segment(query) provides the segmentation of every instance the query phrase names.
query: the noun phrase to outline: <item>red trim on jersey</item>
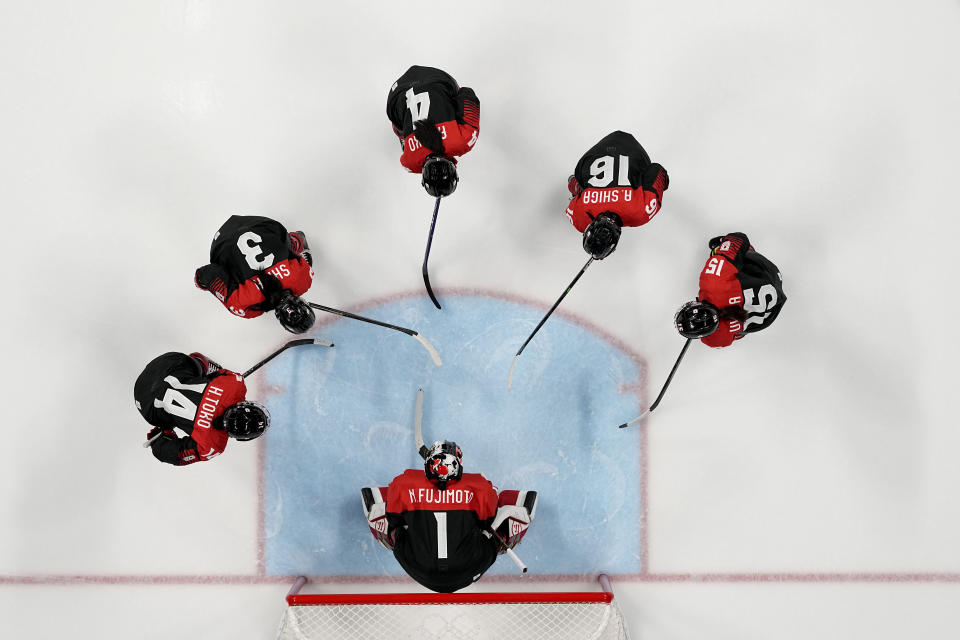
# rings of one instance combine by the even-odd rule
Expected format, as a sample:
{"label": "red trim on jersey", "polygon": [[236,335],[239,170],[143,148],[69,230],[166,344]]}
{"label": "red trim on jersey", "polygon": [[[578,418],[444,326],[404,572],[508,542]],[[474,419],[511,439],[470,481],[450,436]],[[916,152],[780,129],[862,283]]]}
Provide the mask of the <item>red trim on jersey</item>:
{"label": "red trim on jersey", "polygon": [[[454,119],[435,125],[441,134],[444,150],[443,155],[450,157],[462,156],[471,150],[477,141],[479,133],[478,128],[467,124],[458,124]],[[413,132],[403,140],[403,150],[400,161],[407,170],[413,173],[421,173],[423,164],[427,157],[434,152],[422,145]]]}
{"label": "red trim on jersey", "polygon": [[225,430],[215,428],[212,423],[225,412],[227,408],[245,399],[246,389],[243,377],[239,374],[223,369],[205,388],[194,421],[191,436],[197,444],[197,454],[200,460],[208,460],[223,452],[229,439]]}
{"label": "red trim on jersey", "polygon": [[388,488],[386,502],[386,513],[399,514],[408,511],[426,510],[431,511],[445,511],[468,510],[474,511],[479,519],[483,520],[494,517],[496,512],[498,497],[492,483],[480,474],[463,474],[460,480],[448,483],[444,491],[439,490],[435,484],[426,478],[423,470],[409,469],[392,480]]}
{"label": "red trim on jersey", "polygon": [[656,193],[644,190],[641,186],[636,189],[628,187],[616,187],[598,188],[588,187],[570,202],[566,212],[575,228],[582,233],[594,218],[603,212],[608,211],[617,214],[625,227],[638,227],[650,221],[660,210],[661,202]]}
{"label": "red trim on jersey", "polygon": [[[707,259],[699,277],[699,300],[711,303],[719,309],[730,306],[743,306],[743,292],[739,279],[737,278],[738,270],[729,257],[734,256],[739,248],[739,244],[735,247],[731,247],[729,251],[718,252]],[[712,347],[725,347],[731,345],[743,329],[739,322],[721,320],[717,329],[713,334],[701,339],[702,344]],[[731,243],[740,240],[730,237]]]}
{"label": "red trim on jersey", "polygon": [[[305,259],[296,256],[279,262],[265,271],[278,278],[285,289],[289,289],[297,296],[303,295],[312,286],[313,271]],[[258,278],[255,276],[242,283],[227,299],[222,301],[225,307],[235,315],[246,318],[254,318],[259,316],[264,312],[250,308],[265,301],[265,297],[262,292]]]}

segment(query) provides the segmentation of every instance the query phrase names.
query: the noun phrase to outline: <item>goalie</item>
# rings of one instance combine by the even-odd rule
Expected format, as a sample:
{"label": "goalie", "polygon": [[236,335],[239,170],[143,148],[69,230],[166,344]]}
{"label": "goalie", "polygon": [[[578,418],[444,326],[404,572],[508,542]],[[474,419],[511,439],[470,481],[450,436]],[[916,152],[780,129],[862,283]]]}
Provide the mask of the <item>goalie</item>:
{"label": "goalie", "polygon": [[409,469],[392,480],[389,487],[362,488],[363,507],[373,537],[393,552],[398,562],[413,579],[432,591],[448,593],[464,588],[479,579],[501,554],[513,549],[523,538],[536,511],[537,491],[506,490],[499,493],[489,480],[479,473],[463,473],[461,449],[453,442],[439,441],[434,443],[425,456],[424,473],[417,469]]}

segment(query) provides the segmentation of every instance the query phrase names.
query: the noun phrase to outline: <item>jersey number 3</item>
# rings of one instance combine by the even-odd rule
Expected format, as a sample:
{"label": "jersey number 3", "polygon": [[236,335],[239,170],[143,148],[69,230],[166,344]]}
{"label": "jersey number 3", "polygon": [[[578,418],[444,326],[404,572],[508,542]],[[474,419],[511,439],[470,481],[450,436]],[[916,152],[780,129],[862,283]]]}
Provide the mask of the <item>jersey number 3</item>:
{"label": "jersey number 3", "polygon": [[260,257],[263,253],[260,243],[262,242],[262,237],[256,233],[251,231],[247,231],[240,236],[237,241],[237,248],[243,255],[250,268],[254,270],[262,270],[272,266],[275,257],[273,253],[268,254],[261,259]]}

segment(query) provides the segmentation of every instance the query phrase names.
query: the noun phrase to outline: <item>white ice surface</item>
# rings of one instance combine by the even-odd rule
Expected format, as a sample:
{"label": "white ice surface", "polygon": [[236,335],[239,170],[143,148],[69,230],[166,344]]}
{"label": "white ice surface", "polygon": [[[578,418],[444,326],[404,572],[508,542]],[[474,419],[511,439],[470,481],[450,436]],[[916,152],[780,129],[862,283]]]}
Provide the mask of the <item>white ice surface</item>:
{"label": "white ice surface", "polygon": [[[563,304],[644,354],[655,392],[682,344],[669,326],[674,308],[693,295],[707,237],[741,229],[782,268],[789,302],[775,327],[726,350],[691,349],[666,398],[648,423],[650,572],[680,579],[614,584],[636,637],[647,639],[955,638],[958,622],[960,441],[955,416],[958,305],[951,284],[956,269],[960,16],[957,2],[733,0],[729,2],[329,3],[202,0],[74,3],[60,0],[0,6],[0,205],[7,292],[1,321],[4,459],[0,467],[0,638],[268,638],[282,611],[283,584],[184,584],[176,578],[248,576],[257,573],[256,448],[235,446],[215,462],[178,470],[158,464],[140,446],[145,429],[132,404],[132,382],[146,361],[166,349],[199,350],[252,363],[283,338],[273,321],[236,321],[190,284],[215,228],[233,212],[271,215],[307,232],[319,258],[312,297],[341,309],[399,291],[417,290],[431,202],[400,166],[383,108],[388,85],[412,63],[439,66],[478,91],[483,111],[478,148],[462,160],[459,191],[444,205],[431,259],[434,288],[482,286],[551,303],[585,260],[577,236],[564,217],[566,177],[583,151],[614,128],[631,131],[672,175],[663,211],[645,228],[627,231],[616,254],[588,272]],[[863,582],[863,574],[882,574],[891,581]],[[235,523],[235,536],[222,537],[223,522]],[[785,574],[810,581],[777,583]]]}

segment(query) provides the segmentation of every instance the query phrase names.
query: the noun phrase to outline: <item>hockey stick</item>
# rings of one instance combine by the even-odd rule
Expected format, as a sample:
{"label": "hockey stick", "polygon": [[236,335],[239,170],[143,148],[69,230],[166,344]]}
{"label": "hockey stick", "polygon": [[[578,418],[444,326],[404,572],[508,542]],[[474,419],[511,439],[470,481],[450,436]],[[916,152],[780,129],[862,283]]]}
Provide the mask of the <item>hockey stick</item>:
{"label": "hockey stick", "polygon": [[580,278],[586,270],[593,262],[595,258],[591,257],[568,286],[561,296],[557,300],[533,331],[520,348],[516,354],[511,364],[508,375],[507,389],[509,390],[512,385],[512,376],[514,368],[522,352],[539,330]]}
{"label": "hockey stick", "polygon": [[433,292],[429,281],[428,270],[427,266],[439,208],[441,197],[437,196],[426,247],[425,255],[422,265],[422,274],[429,297],[437,308],[441,310],[441,306]]}
{"label": "hockey stick", "polygon": [[638,422],[654,410],[658,406],[679,365],[692,341],[692,337],[687,339],[668,377],[657,397],[650,407],[642,413],[636,418],[626,423],[621,424],[618,428],[625,428]]}
{"label": "hockey stick", "polygon": [[436,366],[441,366],[442,362],[438,353],[431,343],[417,332],[413,330],[357,315],[352,313],[328,307],[308,301],[308,305],[313,308],[340,316],[361,321],[402,332],[415,338],[428,352],[431,358]]}
{"label": "hockey stick", "polygon": [[[506,547],[505,552],[523,573],[527,573],[528,569],[527,567],[512,549]],[[497,539],[500,544],[504,545],[506,544],[502,537],[494,530],[491,528],[487,530]]]}
{"label": "hockey stick", "polygon": [[422,420],[423,392],[422,388],[418,390],[415,412],[415,422],[414,429],[415,445],[419,454],[423,459],[427,458],[429,451],[425,446],[422,435]]}
{"label": "hockey stick", "polygon": [[[277,350],[253,366],[241,375],[246,378],[284,351],[289,348],[294,347],[311,344],[333,347],[334,343],[318,339],[305,338],[303,339],[297,339],[289,341]],[[162,435],[163,431],[161,431],[144,443],[142,447],[147,448],[158,438]]]}

